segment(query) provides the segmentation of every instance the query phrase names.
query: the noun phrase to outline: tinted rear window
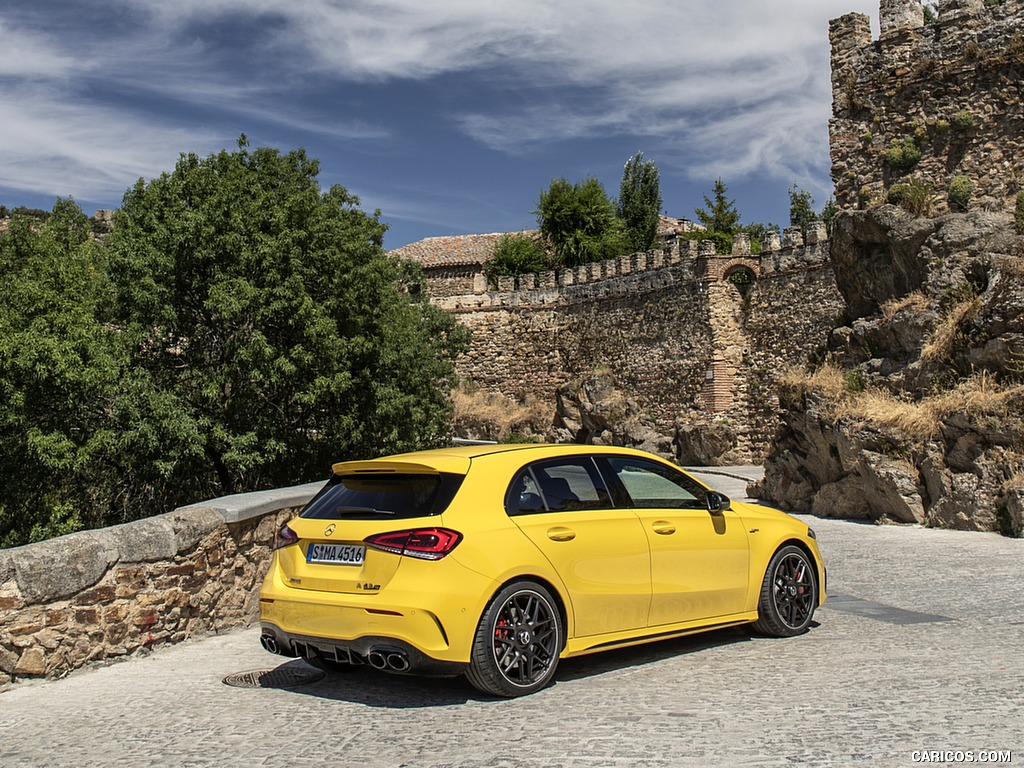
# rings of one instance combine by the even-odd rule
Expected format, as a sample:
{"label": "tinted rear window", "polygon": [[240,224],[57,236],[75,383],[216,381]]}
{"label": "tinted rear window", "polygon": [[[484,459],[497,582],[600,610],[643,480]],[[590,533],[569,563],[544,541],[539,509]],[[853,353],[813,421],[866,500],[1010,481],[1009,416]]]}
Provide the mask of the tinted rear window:
{"label": "tinted rear window", "polygon": [[299,515],[304,518],[327,519],[402,519],[439,515],[447,508],[462,482],[463,476],[449,473],[431,474],[409,474],[384,473],[334,476]]}

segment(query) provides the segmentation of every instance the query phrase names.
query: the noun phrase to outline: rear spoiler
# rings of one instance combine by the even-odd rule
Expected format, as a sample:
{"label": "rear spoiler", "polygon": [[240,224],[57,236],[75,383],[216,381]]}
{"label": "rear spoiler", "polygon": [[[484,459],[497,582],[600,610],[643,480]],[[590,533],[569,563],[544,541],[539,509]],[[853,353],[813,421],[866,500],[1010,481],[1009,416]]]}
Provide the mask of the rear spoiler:
{"label": "rear spoiler", "polygon": [[468,473],[471,461],[469,457],[455,456],[439,457],[429,465],[422,463],[390,460],[386,459],[342,462],[334,464],[332,468],[335,475],[366,474],[431,474],[448,473],[464,475]]}

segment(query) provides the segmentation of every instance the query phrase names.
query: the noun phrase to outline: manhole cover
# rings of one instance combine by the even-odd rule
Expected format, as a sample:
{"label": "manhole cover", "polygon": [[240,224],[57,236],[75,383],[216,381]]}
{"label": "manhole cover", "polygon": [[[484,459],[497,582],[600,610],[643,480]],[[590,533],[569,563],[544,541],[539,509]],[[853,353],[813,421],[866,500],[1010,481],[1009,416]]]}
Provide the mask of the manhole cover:
{"label": "manhole cover", "polygon": [[259,670],[236,673],[223,678],[223,683],[231,686],[245,688],[292,688],[314,683],[322,679],[326,674],[322,671],[309,668],[286,666],[270,670]]}

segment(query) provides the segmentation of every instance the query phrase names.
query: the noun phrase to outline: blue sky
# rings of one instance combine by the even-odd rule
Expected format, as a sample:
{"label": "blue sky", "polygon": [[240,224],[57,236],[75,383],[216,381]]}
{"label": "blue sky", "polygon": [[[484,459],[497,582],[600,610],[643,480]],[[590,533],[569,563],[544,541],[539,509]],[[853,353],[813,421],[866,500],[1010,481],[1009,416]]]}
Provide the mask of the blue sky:
{"label": "blue sky", "polygon": [[624,162],[639,150],[660,169],[665,213],[691,218],[716,177],[723,177],[745,222],[788,223],[788,188],[794,181],[812,193],[819,209],[830,194],[827,130],[831,103],[827,20],[855,10],[877,18],[877,2],[860,0],[312,0],[0,0],[0,205],[51,208],[57,197],[73,197],[87,213],[117,206],[129,185],[172,169],[181,152],[204,155],[234,146],[243,132],[252,146],[303,147],[321,163],[320,185],[341,184],[360,197],[364,210],[382,209],[388,249],[433,235],[512,231],[535,226],[532,210],[552,178],[596,176],[615,196]]}

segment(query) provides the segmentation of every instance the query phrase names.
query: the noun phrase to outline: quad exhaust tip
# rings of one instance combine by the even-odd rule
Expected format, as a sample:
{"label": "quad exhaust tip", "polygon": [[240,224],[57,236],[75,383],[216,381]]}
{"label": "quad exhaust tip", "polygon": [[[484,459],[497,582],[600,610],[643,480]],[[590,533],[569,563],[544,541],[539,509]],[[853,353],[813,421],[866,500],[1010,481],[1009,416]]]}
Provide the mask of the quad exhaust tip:
{"label": "quad exhaust tip", "polygon": [[[409,670],[411,666],[408,656],[404,651],[392,648],[372,648],[367,656],[367,662],[374,668],[382,671],[405,672]],[[281,647],[273,634],[263,634],[260,638],[260,644],[268,652],[281,655],[288,655]]]}
{"label": "quad exhaust tip", "polygon": [[370,665],[376,669],[384,671],[390,671],[403,672],[408,671],[411,665],[407,656],[404,652],[398,650],[390,649],[374,648],[368,654],[367,659]]}

